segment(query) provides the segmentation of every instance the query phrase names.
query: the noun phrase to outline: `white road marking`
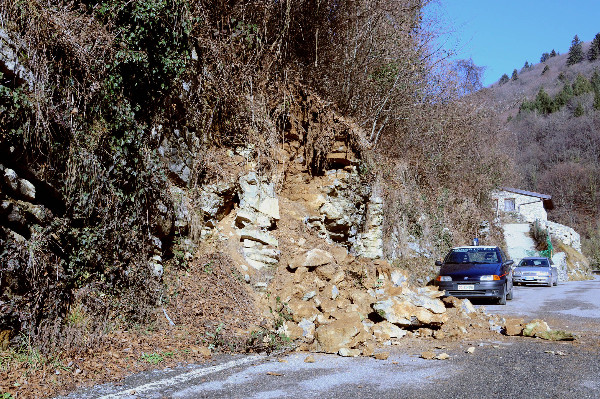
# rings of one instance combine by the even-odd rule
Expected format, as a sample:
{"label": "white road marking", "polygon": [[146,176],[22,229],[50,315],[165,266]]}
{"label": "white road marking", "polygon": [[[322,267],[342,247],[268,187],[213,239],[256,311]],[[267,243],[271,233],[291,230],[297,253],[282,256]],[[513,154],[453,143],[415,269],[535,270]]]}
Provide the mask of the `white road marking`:
{"label": "white road marking", "polygon": [[165,388],[186,382],[192,379],[238,366],[262,359],[264,356],[255,355],[246,357],[210,367],[194,370],[190,372],[165,379],[156,381],[136,387],[129,388],[120,392],[100,397],[99,399],[119,399],[150,392],[165,389]]}

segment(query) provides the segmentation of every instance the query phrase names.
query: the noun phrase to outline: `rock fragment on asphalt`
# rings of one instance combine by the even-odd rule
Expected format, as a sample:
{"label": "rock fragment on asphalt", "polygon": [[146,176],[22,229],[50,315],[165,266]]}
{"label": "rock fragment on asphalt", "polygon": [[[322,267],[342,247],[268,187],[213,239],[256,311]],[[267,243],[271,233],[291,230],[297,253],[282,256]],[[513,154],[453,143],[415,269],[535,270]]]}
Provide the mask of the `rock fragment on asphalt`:
{"label": "rock fragment on asphalt", "polygon": [[533,337],[537,334],[549,331],[550,329],[548,325],[545,321],[539,319],[535,319],[525,325],[522,332],[523,336]]}
{"label": "rock fragment on asphalt", "polygon": [[509,336],[516,336],[521,335],[521,334],[523,330],[524,319],[520,318],[509,318],[505,320],[504,331],[505,329],[505,334]]}
{"label": "rock fragment on asphalt", "polygon": [[575,340],[575,335],[569,332],[558,330],[549,330],[547,331],[543,331],[535,334],[535,337],[547,340],[556,341],[571,341]]}
{"label": "rock fragment on asphalt", "polygon": [[389,356],[389,352],[378,352],[380,353],[375,353],[373,357],[378,360],[387,360]]}

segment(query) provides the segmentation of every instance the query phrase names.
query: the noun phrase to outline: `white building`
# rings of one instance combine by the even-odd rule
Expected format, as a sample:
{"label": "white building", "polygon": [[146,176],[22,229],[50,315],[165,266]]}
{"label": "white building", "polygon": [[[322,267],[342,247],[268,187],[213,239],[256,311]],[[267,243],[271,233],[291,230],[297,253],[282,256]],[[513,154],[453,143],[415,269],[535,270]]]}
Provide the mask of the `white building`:
{"label": "white building", "polygon": [[573,228],[549,221],[548,222],[547,210],[552,210],[554,206],[550,195],[527,191],[513,188],[503,187],[491,194],[495,204],[496,217],[505,214],[511,214],[519,217],[524,221],[528,223],[533,223],[537,220],[540,223],[540,227],[547,230],[552,237],[568,245],[581,252],[580,236]]}
{"label": "white building", "polygon": [[492,198],[495,202],[496,215],[499,216],[502,214],[513,214],[520,217],[527,222],[532,223],[536,221],[545,222],[548,220],[547,215],[547,210],[553,209],[553,203],[550,195],[516,189],[514,188],[503,187],[499,191],[492,192]]}

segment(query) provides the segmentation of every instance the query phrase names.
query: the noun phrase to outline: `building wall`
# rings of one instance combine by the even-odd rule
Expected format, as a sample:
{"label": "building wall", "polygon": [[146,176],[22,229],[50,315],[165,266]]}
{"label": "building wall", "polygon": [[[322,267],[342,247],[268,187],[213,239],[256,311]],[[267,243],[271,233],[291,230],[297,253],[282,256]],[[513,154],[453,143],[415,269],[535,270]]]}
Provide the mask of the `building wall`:
{"label": "building wall", "polygon": [[[494,199],[496,210],[498,214],[509,213],[513,212],[522,216],[525,221],[532,223],[536,220],[547,221],[547,213],[544,208],[542,199],[535,197],[523,195],[506,191],[497,191],[492,194],[492,199]],[[514,204],[514,210],[505,210],[505,206],[507,205],[507,200]]]}

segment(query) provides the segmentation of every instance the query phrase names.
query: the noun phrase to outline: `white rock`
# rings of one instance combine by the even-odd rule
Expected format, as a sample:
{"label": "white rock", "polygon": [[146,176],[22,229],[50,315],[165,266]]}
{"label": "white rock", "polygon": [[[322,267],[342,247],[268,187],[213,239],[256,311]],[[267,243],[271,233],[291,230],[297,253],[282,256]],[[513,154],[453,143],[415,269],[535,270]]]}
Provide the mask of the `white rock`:
{"label": "white rock", "polygon": [[162,277],[164,269],[162,264],[154,261],[150,261],[149,263],[149,267],[151,272],[153,276],[158,278]]}
{"label": "white rock", "polygon": [[463,300],[460,308],[466,313],[468,314],[474,312],[476,312],[476,308],[473,305],[469,300],[465,298]]}
{"label": "white rock", "polygon": [[262,213],[276,220],[280,219],[278,199],[271,197],[263,197],[258,204],[257,210]]}
{"label": "white rock", "polygon": [[337,286],[333,285],[332,287],[331,294],[331,299],[334,300],[339,296],[339,288],[338,290]]}
{"label": "white rock", "polygon": [[36,196],[36,191],[35,187],[32,183],[27,180],[23,179],[19,179],[19,190],[20,194],[24,196],[26,199],[30,200],[34,200]]}
{"label": "white rock", "polygon": [[18,177],[15,171],[8,168],[4,170],[4,180],[5,184],[9,186],[12,191],[17,192],[19,187],[18,181]]}
{"label": "white rock", "polygon": [[316,296],[317,292],[313,290],[305,293],[302,299],[305,301],[307,301]]}
{"label": "white rock", "polygon": [[410,292],[405,295],[407,299],[409,299],[411,303],[417,306],[423,307],[433,312],[438,314],[446,312],[446,307],[442,301],[438,299],[432,298],[426,295],[419,294],[412,292]]}
{"label": "white rock", "polygon": [[360,356],[360,352],[361,353],[359,349],[349,349],[344,347],[344,348],[339,349],[338,353],[340,356],[347,357],[355,357]]}
{"label": "white rock", "polygon": [[332,254],[326,251],[316,248],[307,251],[303,254],[296,256],[289,264],[290,268],[295,269],[299,267],[315,267],[324,265],[329,264],[334,262],[334,258]]}
{"label": "white rock", "polygon": [[259,242],[267,245],[271,245],[278,248],[278,240],[271,236],[269,233],[254,229],[243,229],[239,231],[240,239],[247,239]]}
{"label": "white rock", "polygon": [[403,285],[401,284],[408,280],[407,279],[406,275],[402,272],[398,270],[393,270],[390,277],[392,284],[397,287]]}
{"label": "white rock", "polygon": [[302,328],[303,330],[303,337],[304,337],[308,339],[313,339],[314,337],[315,328],[315,324],[311,321],[307,319],[302,319],[302,321],[298,323],[298,326]]}

